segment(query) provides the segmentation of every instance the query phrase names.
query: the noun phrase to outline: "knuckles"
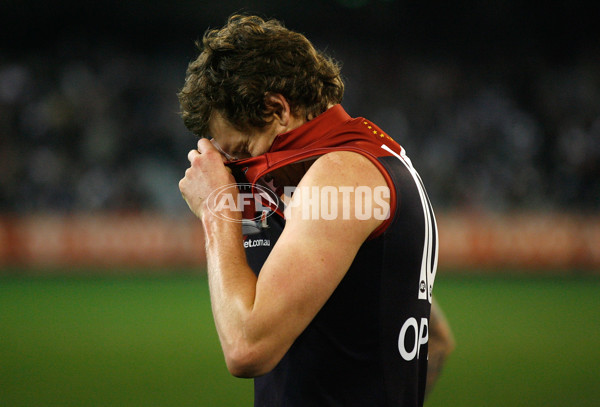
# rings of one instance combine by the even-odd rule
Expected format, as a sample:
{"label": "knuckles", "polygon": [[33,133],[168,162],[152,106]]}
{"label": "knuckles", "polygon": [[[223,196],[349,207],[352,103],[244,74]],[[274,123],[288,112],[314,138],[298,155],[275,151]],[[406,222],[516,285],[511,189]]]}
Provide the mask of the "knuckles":
{"label": "knuckles", "polygon": [[223,161],[219,152],[215,150],[208,150],[202,153],[197,150],[191,150],[188,154],[188,159],[190,162],[192,167],[197,166],[201,166],[205,163],[211,163],[212,166],[213,161],[217,161],[221,164]]}

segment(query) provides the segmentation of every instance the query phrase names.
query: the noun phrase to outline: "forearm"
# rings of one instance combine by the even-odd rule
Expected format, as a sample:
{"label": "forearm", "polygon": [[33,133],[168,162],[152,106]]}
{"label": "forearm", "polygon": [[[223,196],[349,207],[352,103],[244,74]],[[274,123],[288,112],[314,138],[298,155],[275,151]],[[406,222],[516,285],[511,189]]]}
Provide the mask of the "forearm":
{"label": "forearm", "polygon": [[445,361],[450,352],[450,350],[445,343],[437,339],[431,340],[430,338],[429,345],[428,366],[427,371],[426,394],[429,394],[432,390],[442,370]]}
{"label": "forearm", "polygon": [[253,341],[249,337],[248,322],[251,318],[255,297],[257,279],[247,263],[242,243],[241,223],[221,220],[209,211],[205,211],[202,217],[205,232],[209,287],[212,307],[215,323],[226,359],[234,358]]}
{"label": "forearm", "polygon": [[427,376],[426,393],[429,394],[433,388],[441,372],[445,361],[449,354],[454,350],[455,344],[454,337],[444,314],[438,303],[434,299],[432,303],[430,323],[428,365]]}
{"label": "forearm", "polygon": [[[238,190],[233,177],[223,164],[223,157],[207,139],[199,139],[198,150],[191,150],[188,154],[190,165],[179,184],[182,195],[192,212],[202,220],[205,233],[209,286],[214,319],[229,370],[235,376],[249,376],[264,373],[276,363],[275,357],[281,356],[281,352],[277,353],[272,351],[279,335],[272,335],[273,318],[267,311],[279,308],[265,306],[261,312],[256,305],[257,279],[247,263],[242,242],[241,213],[233,208],[220,204],[228,198],[236,202],[238,197]],[[210,199],[217,190],[220,199]]]}

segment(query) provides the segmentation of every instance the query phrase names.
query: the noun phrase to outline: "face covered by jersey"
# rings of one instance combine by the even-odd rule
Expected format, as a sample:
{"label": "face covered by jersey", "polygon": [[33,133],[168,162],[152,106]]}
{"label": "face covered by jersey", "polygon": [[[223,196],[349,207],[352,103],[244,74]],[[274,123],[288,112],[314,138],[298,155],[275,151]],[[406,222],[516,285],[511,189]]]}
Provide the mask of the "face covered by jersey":
{"label": "face covered by jersey", "polygon": [[[229,161],[225,164],[231,169],[241,191],[258,196],[267,189],[274,193],[268,196],[282,197],[286,191],[286,187],[295,187],[303,173],[317,157],[335,151],[349,151],[358,153],[370,159],[381,171],[390,187],[393,183],[377,158],[384,156],[398,156],[403,153],[402,147],[376,125],[364,118],[351,118],[340,105],[336,105],[312,120],[289,132],[278,135],[267,152],[259,156]],[[283,202],[279,199],[255,199],[255,207],[244,207],[243,218],[254,222],[262,216],[262,211],[267,209],[283,217]],[[385,222],[374,232],[375,236],[384,230],[389,222]],[[396,196],[392,193],[390,205],[394,209]],[[318,127],[319,133],[313,130]]]}

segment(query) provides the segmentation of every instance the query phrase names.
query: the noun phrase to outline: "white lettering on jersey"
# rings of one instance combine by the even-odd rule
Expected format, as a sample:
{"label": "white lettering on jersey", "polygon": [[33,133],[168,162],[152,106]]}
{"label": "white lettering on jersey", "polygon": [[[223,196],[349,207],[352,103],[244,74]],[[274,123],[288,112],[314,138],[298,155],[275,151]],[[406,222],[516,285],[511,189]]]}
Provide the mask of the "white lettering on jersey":
{"label": "white lettering on jersey", "polygon": [[410,172],[414,180],[419,193],[423,209],[425,234],[418,291],[418,298],[432,302],[432,291],[437,269],[438,259],[438,233],[436,220],[428,197],[421,179],[419,175],[412,165],[412,162],[406,154],[403,148],[400,154],[396,153],[385,144],[380,147],[392,154],[400,160]]}
{"label": "white lettering on jersey", "polygon": [[267,247],[271,246],[271,241],[268,239],[248,239],[243,242],[244,248],[249,248],[263,246],[267,246]]}
{"label": "white lettering on jersey", "polygon": [[[401,355],[404,360],[411,361],[415,359],[419,359],[421,347],[422,346],[428,343],[428,322],[427,318],[421,318],[420,325],[418,322],[413,316],[405,321],[400,331],[398,342],[398,348]],[[409,338],[409,343],[407,343],[407,333],[410,333]]]}

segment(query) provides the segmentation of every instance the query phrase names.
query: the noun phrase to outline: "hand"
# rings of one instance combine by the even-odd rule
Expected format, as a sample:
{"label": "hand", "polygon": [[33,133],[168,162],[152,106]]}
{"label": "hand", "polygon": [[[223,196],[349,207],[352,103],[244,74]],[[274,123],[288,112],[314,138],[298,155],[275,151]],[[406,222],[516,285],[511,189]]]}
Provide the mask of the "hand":
{"label": "hand", "polygon": [[188,159],[191,163],[190,167],[186,170],[184,178],[180,179],[179,186],[180,190],[184,199],[192,211],[197,217],[202,218],[202,212],[207,203],[207,199],[213,191],[224,186],[231,185],[231,187],[223,189],[222,193],[231,193],[236,203],[238,191],[233,177],[229,168],[225,167],[223,158],[221,154],[208,139],[200,139],[198,142],[198,150],[191,150],[188,154]]}

